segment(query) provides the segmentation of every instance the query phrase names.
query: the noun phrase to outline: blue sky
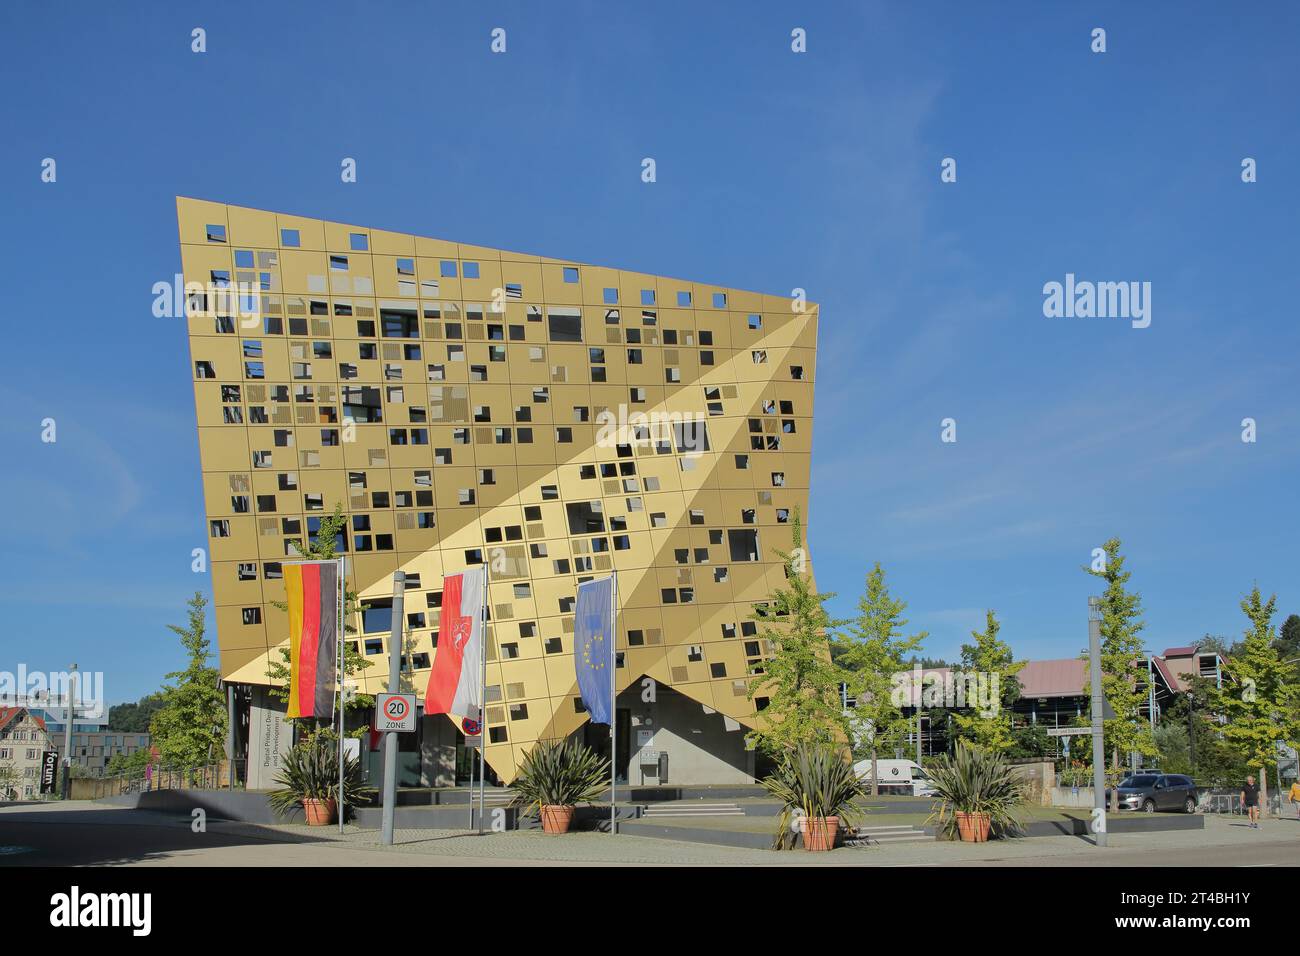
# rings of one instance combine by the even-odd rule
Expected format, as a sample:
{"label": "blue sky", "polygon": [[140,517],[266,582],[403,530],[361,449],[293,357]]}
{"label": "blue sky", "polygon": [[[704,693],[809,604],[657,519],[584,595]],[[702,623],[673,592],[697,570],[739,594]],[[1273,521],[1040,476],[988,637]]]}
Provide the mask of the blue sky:
{"label": "blue sky", "polygon": [[[8,336],[0,361],[7,545],[0,560],[0,668],[103,670],[112,702],[150,692],[180,659],[166,623],[183,621],[185,597],[208,580],[189,572],[190,549],[203,544],[199,466],[183,327],[152,315],[150,287],[179,268],[173,197],[187,195],[778,293],[802,286],[821,306],[810,545],[820,584],[847,614],[871,562],[881,560],[933,656],[952,656],[991,606],[1021,656],[1073,656],[1086,640],[1084,563],[1105,537],[1119,535],[1145,602],[1151,649],[1242,630],[1238,599],[1255,581],[1287,612],[1300,611],[1298,347],[1296,295],[1298,8],[1282,3],[1240,9],[1218,3],[820,4],[515,4],[382,2],[371,4],[147,4],[76,11],[7,3],[0,15],[3,230]],[[1150,281],[1153,323],[1043,317],[1043,284],[1069,274],[1098,281]],[[341,157],[358,159],[358,183],[340,183]],[[489,53],[489,31],[506,28],[508,53]],[[40,161],[57,158],[58,183],[40,183]],[[207,29],[208,53],[189,52],[193,27]],[[1241,183],[1242,157],[1258,160],[1258,183]],[[58,443],[40,443],[40,421],[58,420]],[[790,52],[792,28],[807,29],[808,53]],[[957,159],[957,183],[940,183],[942,158]],[[1240,441],[1242,418],[1258,420],[1258,442]],[[957,443],[939,442],[944,417],[957,419]],[[1107,53],[1090,52],[1090,31],[1107,29]],[[657,159],[658,182],[640,182],[644,156]]]}

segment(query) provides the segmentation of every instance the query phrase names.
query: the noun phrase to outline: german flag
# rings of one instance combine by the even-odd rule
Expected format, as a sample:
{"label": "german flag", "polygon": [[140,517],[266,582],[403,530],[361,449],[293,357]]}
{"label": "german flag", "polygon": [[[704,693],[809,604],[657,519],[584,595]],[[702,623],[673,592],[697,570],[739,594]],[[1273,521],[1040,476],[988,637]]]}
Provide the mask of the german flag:
{"label": "german flag", "polygon": [[287,717],[292,718],[333,718],[336,686],[336,663],[338,639],[338,566],[336,562],[284,565],[284,581],[288,600],[291,682]]}

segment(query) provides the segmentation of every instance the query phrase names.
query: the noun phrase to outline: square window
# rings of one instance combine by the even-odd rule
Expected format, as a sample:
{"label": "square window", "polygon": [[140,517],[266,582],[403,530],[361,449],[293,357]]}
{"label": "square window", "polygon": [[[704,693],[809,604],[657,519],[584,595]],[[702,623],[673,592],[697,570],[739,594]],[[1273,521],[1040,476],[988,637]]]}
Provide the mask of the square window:
{"label": "square window", "polygon": [[300,232],[296,229],[282,228],[280,232],[282,246],[294,248],[300,247]]}
{"label": "square window", "polygon": [[751,330],[760,330],[762,327],[762,320],[760,314],[749,314],[747,320],[748,328]]}
{"label": "square window", "polygon": [[642,289],[640,294],[641,304],[645,306],[655,305],[655,290],[651,289]]}
{"label": "square window", "polygon": [[205,226],[207,242],[226,243],[226,229],[225,225],[211,224]]}
{"label": "square window", "polygon": [[467,261],[462,264],[462,274],[464,278],[469,278],[476,279],[480,277],[479,262]]}
{"label": "square window", "polygon": [[678,291],[677,296],[677,303],[678,307],[689,307],[692,303],[692,294],[688,291]]}
{"label": "square window", "polygon": [[721,309],[726,308],[727,302],[727,298],[726,293],[716,292],[712,296],[712,303],[714,308]]}
{"label": "square window", "polygon": [[575,267],[563,267],[563,281],[568,284],[574,284],[579,282],[579,270]]}
{"label": "square window", "polygon": [[457,277],[457,262],[449,260],[440,260],[440,273],[441,277]]}
{"label": "square window", "polygon": [[368,236],[364,233],[349,233],[350,250],[354,251],[368,251]]}
{"label": "square window", "polygon": [[[617,288],[607,287],[603,289],[603,303],[612,305],[618,303],[618,292]],[[614,320],[617,323],[617,314]],[[607,316],[607,322],[609,317]]]}

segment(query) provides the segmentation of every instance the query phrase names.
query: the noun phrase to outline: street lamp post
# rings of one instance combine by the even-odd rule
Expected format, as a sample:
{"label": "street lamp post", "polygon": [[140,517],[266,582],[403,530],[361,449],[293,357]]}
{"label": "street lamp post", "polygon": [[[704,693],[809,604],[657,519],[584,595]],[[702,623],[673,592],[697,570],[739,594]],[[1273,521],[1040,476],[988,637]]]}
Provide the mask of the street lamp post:
{"label": "street lamp post", "polygon": [[77,680],[77,664],[73,663],[70,667],[70,672],[65,703],[64,763],[63,785],[61,789],[62,799],[67,800],[71,798],[72,736],[72,728],[75,712],[75,684]]}
{"label": "street lamp post", "polygon": [[1091,719],[1094,796],[1093,825],[1097,847],[1107,846],[1106,821],[1103,726],[1103,696],[1101,658],[1101,636],[1100,627],[1101,621],[1100,598],[1090,595],[1088,599],[1089,610],[1088,621],[1091,688]]}

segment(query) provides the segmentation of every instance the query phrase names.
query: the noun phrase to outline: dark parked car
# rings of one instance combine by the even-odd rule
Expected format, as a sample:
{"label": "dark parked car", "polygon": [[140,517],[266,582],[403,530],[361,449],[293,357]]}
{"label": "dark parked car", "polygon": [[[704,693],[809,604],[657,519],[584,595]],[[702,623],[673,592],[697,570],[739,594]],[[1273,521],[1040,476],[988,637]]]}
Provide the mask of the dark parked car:
{"label": "dark parked car", "polygon": [[1148,772],[1128,776],[1121,781],[1118,788],[1118,805],[1120,809],[1137,810],[1153,813],[1157,810],[1180,811],[1194,814],[1198,802],[1196,785],[1191,778],[1183,775]]}

